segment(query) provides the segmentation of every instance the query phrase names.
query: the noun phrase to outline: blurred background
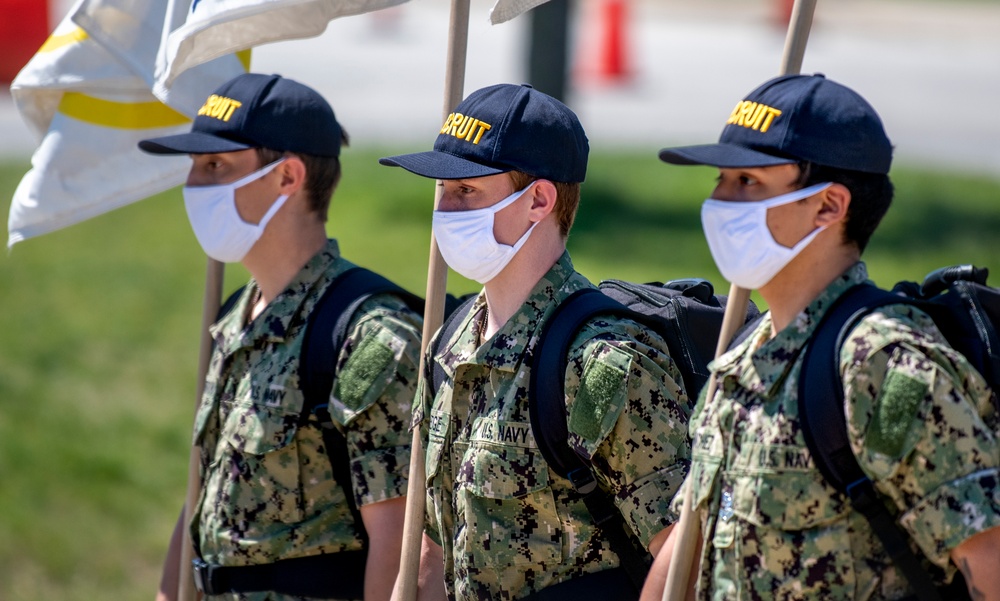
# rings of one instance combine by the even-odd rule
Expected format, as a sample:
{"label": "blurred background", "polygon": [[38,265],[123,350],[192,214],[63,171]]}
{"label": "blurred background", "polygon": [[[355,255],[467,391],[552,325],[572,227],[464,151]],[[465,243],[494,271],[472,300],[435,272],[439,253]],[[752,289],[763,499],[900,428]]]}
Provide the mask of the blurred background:
{"label": "blurred background", "polygon": [[[69,228],[20,243],[0,259],[0,601],[48,599],[151,599],[170,532],[183,502],[194,395],[205,259],[189,229],[178,189]],[[714,141],[737,100],[779,70],[790,3],[783,0],[555,0],[500,26],[488,24],[492,0],[472,0],[465,91],[500,82],[528,83],[564,99],[579,115],[591,140],[592,156],[579,216],[568,243],[577,268],[594,281],[609,278],[648,281],[697,276],[709,278],[720,292],[728,289],[712,263],[701,232],[697,208],[713,187],[714,169],[666,166],[655,157],[661,146]],[[819,0],[803,67],[855,88],[879,110],[896,150],[897,200],[866,254],[873,279],[887,286],[901,279],[918,279],[935,267],[967,262],[1000,270],[1000,122],[995,113],[1000,90],[1000,3],[994,0]],[[429,148],[442,122],[448,1],[415,0],[395,8],[331,22],[323,36],[254,49],[252,70],[280,73],[316,88],[328,98],[353,141],[343,157],[345,177],[333,200],[329,229],[347,256],[424,295],[433,182],[375,163],[379,156]],[[16,114],[6,86],[72,4],[61,0],[0,0],[0,207],[5,210],[38,142]],[[225,289],[234,289],[248,276],[239,266],[228,266]],[[451,273],[448,290],[462,294],[476,286]]]}

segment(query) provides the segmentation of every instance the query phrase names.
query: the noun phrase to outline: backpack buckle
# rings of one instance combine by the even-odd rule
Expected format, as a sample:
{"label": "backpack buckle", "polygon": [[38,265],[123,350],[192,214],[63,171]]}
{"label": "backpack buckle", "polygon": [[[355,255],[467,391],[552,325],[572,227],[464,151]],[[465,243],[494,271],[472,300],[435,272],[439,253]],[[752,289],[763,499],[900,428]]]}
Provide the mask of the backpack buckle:
{"label": "backpack buckle", "polygon": [[847,494],[851,501],[853,507],[865,516],[870,516],[877,512],[881,502],[871,480],[865,477],[863,477],[847,485],[846,490]]}
{"label": "backpack buckle", "polygon": [[221,593],[225,591],[216,590],[213,579],[216,566],[208,563],[199,557],[192,560],[193,576],[194,583],[198,591],[206,595],[213,595]]}
{"label": "backpack buckle", "polygon": [[322,404],[317,406],[312,410],[311,415],[315,416],[321,427],[325,429],[334,429],[334,425],[332,416],[329,411],[329,404]]}
{"label": "backpack buckle", "polygon": [[567,478],[571,483],[576,491],[582,494],[587,495],[595,491],[597,487],[597,481],[592,471],[586,467],[580,467],[570,471],[567,475]]}

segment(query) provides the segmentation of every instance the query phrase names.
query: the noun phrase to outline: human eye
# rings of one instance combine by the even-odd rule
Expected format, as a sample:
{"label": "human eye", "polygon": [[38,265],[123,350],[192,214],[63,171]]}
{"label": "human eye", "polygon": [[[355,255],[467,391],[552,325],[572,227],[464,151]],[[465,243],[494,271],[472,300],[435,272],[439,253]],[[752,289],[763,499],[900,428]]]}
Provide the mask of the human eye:
{"label": "human eye", "polygon": [[720,172],[716,179],[716,185],[734,185],[743,188],[757,185],[759,181],[755,174],[746,171],[730,170],[725,170]]}
{"label": "human eye", "polygon": [[216,174],[224,170],[224,163],[216,157],[208,156],[203,158],[200,162],[203,169],[206,173]]}

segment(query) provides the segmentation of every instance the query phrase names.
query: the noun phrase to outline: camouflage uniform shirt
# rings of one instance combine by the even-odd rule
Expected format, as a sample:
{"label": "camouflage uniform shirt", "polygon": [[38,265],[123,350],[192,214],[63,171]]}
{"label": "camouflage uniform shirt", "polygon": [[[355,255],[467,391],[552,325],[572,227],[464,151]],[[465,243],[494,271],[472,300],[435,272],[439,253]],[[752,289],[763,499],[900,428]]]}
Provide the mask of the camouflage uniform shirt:
{"label": "camouflage uniform shirt", "polygon": [[[834,282],[773,339],[769,314],[747,340],[712,364],[720,383],[715,399],[699,405],[691,422],[694,462],[685,486],[691,485],[705,533],[698,598],[718,600],[769,599],[900,599],[908,589],[863,516],[825,481],[812,460],[800,428],[797,400],[803,349],[832,302],[853,285],[867,280],[865,265],[859,262]],[[840,355],[848,433],[854,456],[895,512],[938,582],[951,578],[956,570],[949,562],[949,552],[968,537],[1000,524],[1000,452],[996,435],[998,418],[983,379],[960,355],[947,346],[932,320],[924,313],[908,305],[890,305],[866,315],[847,338]]]}
{"label": "camouflage uniform shirt", "polygon": [[[420,319],[394,296],[380,295],[365,301],[356,313],[337,359],[339,371],[330,398],[330,413],[347,442],[353,490],[345,491],[335,482],[315,415],[305,423],[299,421],[304,399],[299,387],[299,368],[305,321],[333,278],[353,265],[339,256],[337,242],[331,239],[254,321],[246,322],[258,288],[252,280],[231,312],[212,327],[215,345],[195,426],[195,442],[201,446],[202,493],[190,530],[203,558],[210,563],[231,566],[270,563],[281,559],[361,549],[361,543],[345,495],[353,494],[357,507],[405,495],[409,455],[408,423],[416,385]],[[224,597],[256,601],[289,599],[273,593],[254,593]]]}
{"label": "camouflage uniform shirt", "polygon": [[[619,565],[605,538],[598,536],[584,503],[568,481],[550,472],[531,432],[527,391],[536,337],[556,306],[573,292],[592,285],[574,270],[566,253],[533,288],[525,303],[489,341],[478,344],[486,302],[481,294],[452,339],[442,345],[437,360],[447,374],[437,396],[422,386],[414,418],[421,426],[426,453],[428,495],[426,532],[443,547],[445,580],[449,597],[456,599],[516,599],[565,580]],[[665,341],[628,320],[598,318],[586,324],[570,347],[565,383],[570,446],[593,460],[598,477],[611,493],[628,526],[644,544],[676,519],[668,507],[690,464],[686,425],[691,409],[676,366],[667,353]]]}

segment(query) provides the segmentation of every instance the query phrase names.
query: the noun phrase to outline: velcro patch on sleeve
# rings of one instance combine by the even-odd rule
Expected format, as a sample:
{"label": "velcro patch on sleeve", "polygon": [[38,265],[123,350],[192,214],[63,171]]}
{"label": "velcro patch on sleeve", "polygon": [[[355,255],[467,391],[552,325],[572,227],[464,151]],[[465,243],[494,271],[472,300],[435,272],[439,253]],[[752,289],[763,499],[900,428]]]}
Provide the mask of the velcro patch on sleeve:
{"label": "velcro patch on sleeve", "polygon": [[928,385],[924,382],[897,371],[891,371],[884,380],[866,438],[866,445],[871,451],[893,457],[899,457],[903,452],[908,432],[918,409],[928,392]]}
{"label": "velcro patch on sleeve", "polygon": [[616,349],[606,349],[601,352],[595,353],[585,365],[579,389],[571,407],[569,429],[584,439],[589,445],[596,447],[612,429],[627,400],[627,378],[632,357]]}
{"label": "velcro patch on sleeve", "polygon": [[372,404],[385,388],[391,375],[391,368],[395,366],[397,359],[397,352],[377,336],[366,336],[353,352],[337,379],[335,396],[344,407],[351,412],[360,412]]}

